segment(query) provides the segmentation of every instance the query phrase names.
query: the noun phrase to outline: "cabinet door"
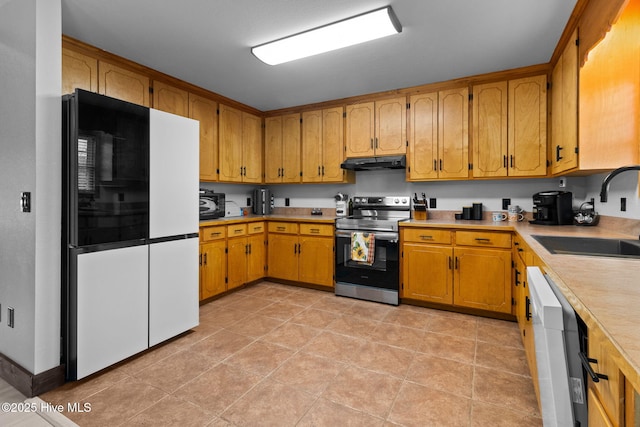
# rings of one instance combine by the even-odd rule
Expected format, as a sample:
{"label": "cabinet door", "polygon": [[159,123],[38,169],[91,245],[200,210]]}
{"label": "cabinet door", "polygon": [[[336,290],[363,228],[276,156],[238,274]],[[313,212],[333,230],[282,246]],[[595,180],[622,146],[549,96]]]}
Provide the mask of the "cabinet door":
{"label": "cabinet door", "polygon": [[206,299],[226,291],[227,262],[226,247],[226,241],[222,239],[213,242],[200,245],[200,300]]}
{"label": "cabinet door", "polygon": [[610,421],[606,412],[604,408],[598,398],[593,388],[589,387],[588,390],[588,400],[587,404],[588,410],[588,421],[590,427],[614,427],[614,424]]}
{"label": "cabinet door", "polygon": [[228,239],[227,244],[228,257],[227,258],[227,275],[228,279],[227,286],[229,290],[244,284],[247,280],[247,269],[248,247],[247,239],[244,237],[238,238]]}
{"label": "cabinet door", "polygon": [[402,287],[403,297],[446,304],[453,304],[453,251],[452,247],[418,244],[403,244],[403,283]]}
{"label": "cabinet door", "polygon": [[564,50],[552,73],[551,110],[552,121],[551,126],[551,144],[552,170],[554,174],[578,167],[578,134],[578,109],[578,59],[577,34],[576,30]]}
{"label": "cabinet door", "polygon": [[323,111],[317,110],[302,113],[302,182],[322,182],[323,152]]}
{"label": "cabinet door", "polygon": [[298,280],[298,239],[297,235],[278,234],[269,234],[268,239],[268,276],[286,280]]}
{"label": "cabinet door", "polygon": [[277,116],[275,117],[270,117],[265,119],[265,183],[278,183],[282,182],[282,162],[283,156],[282,133],[282,116]]}
{"label": "cabinet door", "polygon": [[284,116],[282,123],[282,182],[287,183],[299,183],[301,179],[301,167],[300,162],[301,138],[300,131],[301,133],[300,114],[298,113]]}
{"label": "cabinet door", "polygon": [[329,108],[322,111],[322,155],[323,159],[322,166],[322,180],[325,182],[343,182],[345,171],[340,167],[344,159],[344,128],[343,107]]}
{"label": "cabinet door", "polygon": [[247,267],[247,282],[251,282],[263,278],[265,275],[266,253],[265,236],[264,232],[259,234],[252,235],[247,239],[249,247],[249,253]]}
{"label": "cabinet door", "polygon": [[511,313],[511,250],[501,250],[465,248],[456,247],[454,251],[454,305],[469,307],[504,313]]}
{"label": "cabinet door", "polygon": [[438,108],[439,120],[438,126],[439,158],[438,162],[439,178],[467,178],[469,174],[468,157],[468,88],[462,88],[439,92],[439,104]]}
{"label": "cabinet door", "polygon": [[159,81],[153,81],[153,108],[185,117],[189,117],[189,113],[188,109],[189,105],[189,95],[187,91],[180,89]]}
{"label": "cabinet door", "polygon": [[100,61],[98,70],[99,72],[99,83],[98,85],[99,93],[105,95],[136,104],[149,107],[150,103],[149,89],[150,87],[150,80],[147,76],[125,69],[119,67],[106,62]]}
{"label": "cabinet door", "polygon": [[393,99],[378,101],[375,102],[375,137],[374,142],[375,154],[378,156],[406,154],[406,125],[407,121],[406,116],[407,106],[406,97],[399,97]]}
{"label": "cabinet door", "polygon": [[220,181],[242,182],[242,158],[243,154],[242,149],[242,112],[226,105],[220,104],[219,109],[219,177]]}
{"label": "cabinet door", "polygon": [[262,137],[262,121],[260,117],[244,112],[242,114],[242,137],[243,159],[243,174],[242,181],[248,183],[261,183],[263,176],[263,160]]}
{"label": "cabinet door", "polygon": [[624,378],[621,373],[612,356],[612,345],[608,339],[601,330],[594,326],[589,328],[588,335],[588,357],[597,361],[590,364],[594,371],[601,374],[607,375],[608,379],[602,379],[598,382],[594,383],[589,380],[589,387],[594,389],[598,398],[610,420],[616,425],[623,425],[624,415]]}
{"label": "cabinet door", "polygon": [[81,54],[62,47],[62,94],[68,94],[72,93],[78,88],[93,92],[98,92],[98,63],[97,59]]}
{"label": "cabinet door", "polygon": [[[624,2],[628,3],[604,37],[588,54],[588,58],[579,71],[579,170],[606,170],[637,163],[640,159],[639,145],[640,131],[638,124],[638,111],[640,103],[639,77],[640,73],[640,58],[637,40],[640,39],[639,11],[636,2]],[[599,39],[605,33],[598,33]]]}
{"label": "cabinet door", "polygon": [[547,102],[546,75],[533,77],[514,80],[508,82],[509,94],[508,104],[509,112],[508,130],[509,150],[509,176],[546,176],[547,146]]}
{"label": "cabinet door", "polygon": [[410,99],[409,120],[410,120],[409,133],[407,180],[412,181],[418,180],[433,179],[438,177],[437,160],[438,162],[438,94],[434,92],[429,94],[413,95]]}
{"label": "cabinet door", "polygon": [[473,91],[473,177],[502,177],[507,176],[507,151],[508,147],[507,134],[507,110],[508,90],[507,81],[474,86]]}
{"label": "cabinet door", "polygon": [[346,157],[365,157],[374,155],[374,144],[375,102],[368,102],[359,104],[349,105],[346,108]]}
{"label": "cabinet door", "polygon": [[299,280],[302,282],[333,287],[334,285],[334,238],[325,238],[305,236],[299,236]]}
{"label": "cabinet door", "polygon": [[193,94],[189,94],[189,117],[199,121],[200,151],[200,181],[216,181],[218,178],[218,127],[217,102]]}

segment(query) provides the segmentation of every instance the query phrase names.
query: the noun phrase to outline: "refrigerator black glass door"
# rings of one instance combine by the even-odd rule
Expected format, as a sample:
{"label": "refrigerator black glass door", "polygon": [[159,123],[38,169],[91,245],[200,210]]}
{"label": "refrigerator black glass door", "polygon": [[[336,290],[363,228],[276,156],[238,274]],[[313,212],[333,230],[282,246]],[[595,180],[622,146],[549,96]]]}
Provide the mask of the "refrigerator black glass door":
{"label": "refrigerator black glass door", "polygon": [[70,232],[70,244],[74,246],[85,246],[144,239],[148,237],[149,220],[149,110],[144,107],[78,89],[70,102],[67,154],[68,158],[67,187],[69,192],[68,209]]}

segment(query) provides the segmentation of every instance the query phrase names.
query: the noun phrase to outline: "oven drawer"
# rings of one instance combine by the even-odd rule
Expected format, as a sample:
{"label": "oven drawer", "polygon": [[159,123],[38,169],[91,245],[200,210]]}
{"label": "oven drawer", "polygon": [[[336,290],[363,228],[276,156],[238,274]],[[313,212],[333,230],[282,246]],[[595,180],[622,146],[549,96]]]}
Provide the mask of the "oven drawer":
{"label": "oven drawer", "polygon": [[334,237],[334,229],[332,225],[313,224],[307,223],[301,223],[300,226],[300,234],[307,235],[312,235]]}
{"label": "oven drawer", "polygon": [[212,226],[208,227],[201,227],[200,242],[207,242],[220,239],[224,239],[226,236],[226,230],[225,226]]}
{"label": "oven drawer", "polygon": [[255,222],[247,224],[248,232],[248,234],[257,234],[261,233],[265,231],[265,222]]}
{"label": "oven drawer", "polygon": [[234,224],[236,225],[231,225],[227,226],[227,231],[229,238],[243,236],[247,234],[247,224]]}
{"label": "oven drawer", "polygon": [[276,233],[297,234],[298,232],[298,224],[291,222],[268,222],[268,231],[271,233]]}
{"label": "oven drawer", "polygon": [[511,240],[511,233],[490,232],[470,231],[456,231],[456,245],[471,246],[490,247],[505,248],[510,249],[512,245]]}
{"label": "oven drawer", "polygon": [[439,244],[451,244],[452,240],[451,236],[452,232],[448,230],[433,229],[427,228],[423,229],[411,228],[403,228],[403,236],[404,242],[432,243]]}

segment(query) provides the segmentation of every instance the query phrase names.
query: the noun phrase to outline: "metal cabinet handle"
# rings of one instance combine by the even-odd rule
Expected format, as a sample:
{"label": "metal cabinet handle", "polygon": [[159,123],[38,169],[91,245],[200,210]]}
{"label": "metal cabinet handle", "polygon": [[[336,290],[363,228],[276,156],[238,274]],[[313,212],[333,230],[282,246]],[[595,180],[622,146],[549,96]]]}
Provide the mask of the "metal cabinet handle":
{"label": "metal cabinet handle", "polygon": [[433,170],[436,171],[437,171],[437,161],[438,160],[434,159],[434,165]]}
{"label": "metal cabinet handle", "polygon": [[557,145],[556,148],[556,161],[558,162],[564,158],[560,155],[560,151],[564,148],[559,145]]}
{"label": "metal cabinet handle", "polygon": [[317,234],[321,231],[317,228],[312,228],[311,230],[310,228],[310,232],[314,234]]}
{"label": "metal cabinet handle", "polygon": [[441,172],[443,169],[443,161],[441,158],[439,161],[440,169]]}
{"label": "metal cabinet handle", "polygon": [[279,231],[284,231],[285,229],[285,227],[283,226],[278,226],[277,229]]}
{"label": "metal cabinet handle", "polygon": [[294,254],[297,254],[297,244],[294,244]]}
{"label": "metal cabinet handle", "polygon": [[376,136],[375,141],[375,148],[378,148],[378,139]]}
{"label": "metal cabinet handle", "polygon": [[489,243],[492,241],[488,238],[475,238],[476,241],[482,243]]}
{"label": "metal cabinet handle", "polygon": [[323,164],[322,169],[322,176],[326,175],[325,174],[325,168]]}
{"label": "metal cabinet handle", "polygon": [[515,286],[518,286],[520,283],[519,277],[521,273],[517,268],[515,271]]}
{"label": "metal cabinet handle", "polygon": [[201,266],[203,265],[202,262],[202,258],[203,260],[202,252],[199,256],[199,265]]}
{"label": "metal cabinet handle", "polygon": [[322,175],[321,174],[321,168],[322,167],[318,166],[318,176]]}
{"label": "metal cabinet handle", "polygon": [[588,358],[584,352],[579,352],[579,356],[581,360],[582,365],[589,375],[594,383],[600,381],[600,379],[608,380],[608,375],[598,373],[594,371],[590,364],[591,363],[598,363],[597,359]]}
{"label": "metal cabinet handle", "polygon": [[455,269],[458,270],[459,264],[459,260],[457,256],[455,258]]}
{"label": "metal cabinet handle", "polygon": [[374,147],[374,142],[372,137],[370,140],[370,148],[373,149]]}
{"label": "metal cabinet handle", "polygon": [[205,253],[204,256],[204,264],[206,267],[207,263],[207,253]]}
{"label": "metal cabinet handle", "polygon": [[508,164],[507,160],[507,156],[505,155],[503,155],[503,167],[506,168],[507,168]]}
{"label": "metal cabinet handle", "polygon": [[512,155],[510,155],[510,167],[513,168],[514,166],[514,156]]}
{"label": "metal cabinet handle", "polygon": [[449,269],[452,270],[453,268],[452,257],[450,256],[448,257]]}
{"label": "metal cabinet handle", "polygon": [[528,296],[525,296],[525,317],[527,321],[531,320],[531,315],[530,308],[531,302]]}

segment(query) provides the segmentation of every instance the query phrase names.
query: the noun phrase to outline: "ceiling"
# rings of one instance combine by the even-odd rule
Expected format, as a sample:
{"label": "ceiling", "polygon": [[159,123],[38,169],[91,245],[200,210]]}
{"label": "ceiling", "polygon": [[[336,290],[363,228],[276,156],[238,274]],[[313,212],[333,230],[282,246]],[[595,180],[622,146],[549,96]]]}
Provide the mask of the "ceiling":
{"label": "ceiling", "polygon": [[[62,0],[62,31],[67,35],[263,111],[272,110],[447,80],[548,62],[577,0],[165,0]],[[251,54],[249,47],[378,8],[390,4],[403,27],[402,33],[375,41],[276,66],[265,65]]]}

